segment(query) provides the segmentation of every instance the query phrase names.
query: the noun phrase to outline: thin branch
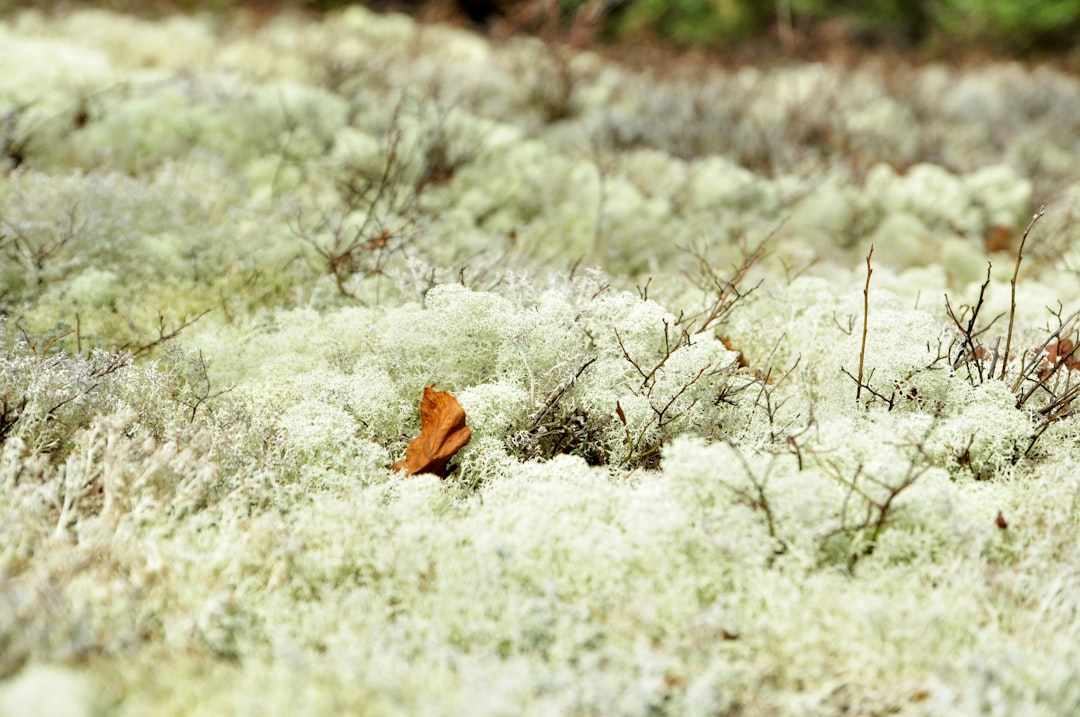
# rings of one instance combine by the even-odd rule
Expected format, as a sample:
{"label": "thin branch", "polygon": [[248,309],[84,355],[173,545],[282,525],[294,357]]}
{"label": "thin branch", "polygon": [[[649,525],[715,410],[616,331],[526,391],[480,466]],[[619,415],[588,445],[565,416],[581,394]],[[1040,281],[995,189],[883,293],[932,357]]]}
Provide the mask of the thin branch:
{"label": "thin branch", "polygon": [[597,357],[593,357],[584,363],[577,371],[574,376],[555,392],[533,422],[532,429],[536,429],[548,414],[558,403],[569,388],[574,385],[581,376],[592,364],[596,362]]}
{"label": "thin branch", "polygon": [[[205,310],[191,318],[186,320],[170,331],[166,331],[164,315],[159,315],[159,337],[137,348],[131,352],[131,357],[137,357],[150,352],[155,348],[160,345],[174,339],[185,329],[195,323],[208,314],[214,309],[210,308]],[[120,352],[126,350],[129,346],[125,345],[120,348]]]}
{"label": "thin branch", "polygon": [[626,348],[617,328],[614,328],[614,333],[618,344],[625,358],[637,371],[643,378],[646,383],[649,379],[651,374],[646,374],[640,366],[630,355]]}
{"label": "thin branch", "polygon": [[857,381],[856,401],[860,401],[863,386],[864,364],[866,344],[868,331],[868,292],[872,273],[871,258],[874,250],[874,246],[872,243],[865,259],[867,268],[866,279],[863,292],[864,298],[864,304],[863,327],[860,350]]}
{"label": "thin branch", "polygon": [[[970,364],[971,360],[981,358],[980,353],[981,343],[977,345],[976,338],[990,329],[1003,314],[998,315],[982,328],[977,330],[975,325],[984,303],[986,291],[991,281],[991,265],[988,261],[986,277],[980,288],[978,298],[974,307],[962,306],[959,317],[954,310],[946,294],[945,301],[947,314],[954,323],[963,336],[962,343],[964,347],[954,360],[950,357],[951,364],[954,369],[958,368],[963,362],[967,367],[969,380],[974,384],[974,378],[971,374]],[[981,363],[976,363],[976,368],[978,372],[979,384],[983,383],[985,379]],[[962,322],[962,317],[970,307],[971,312],[965,328]]]}
{"label": "thin branch", "polygon": [[1014,272],[1010,281],[1011,293],[1009,321],[1004,355],[1002,361],[1000,379],[1004,380],[1008,362],[1014,325],[1016,304],[1016,286],[1024,249],[1029,234],[1037,222],[1045,213],[1045,206],[1040,206],[1039,211],[1035,213],[1024,232],[1018,249]]}

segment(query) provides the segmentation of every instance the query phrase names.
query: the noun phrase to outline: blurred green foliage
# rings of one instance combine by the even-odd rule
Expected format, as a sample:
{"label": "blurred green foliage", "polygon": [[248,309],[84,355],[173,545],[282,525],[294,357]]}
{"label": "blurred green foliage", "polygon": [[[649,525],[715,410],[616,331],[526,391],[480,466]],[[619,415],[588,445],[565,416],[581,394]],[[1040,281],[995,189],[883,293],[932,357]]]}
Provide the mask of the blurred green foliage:
{"label": "blurred green foliage", "polygon": [[1019,52],[1054,51],[1070,47],[1080,36],[1080,0],[1041,0],[1035,3],[1028,0],[924,0],[912,2],[901,0],[792,0],[793,11],[805,21],[829,17],[846,17],[879,30],[900,31],[912,45],[958,46],[964,48],[981,48]]}
{"label": "blurred green foliage", "polygon": [[930,4],[933,8],[931,16],[935,26],[946,36],[968,44],[988,41],[1013,49],[1037,49],[1041,43],[1060,45],[1073,44],[1080,36],[1080,0],[1040,0],[1036,2],[1025,0],[945,0]]}
{"label": "blurred green foliage", "polygon": [[[606,37],[633,37],[646,34],[684,45],[714,48],[768,35],[778,27],[797,35],[811,33],[814,26],[825,21],[839,20],[846,24],[851,36],[871,40],[884,38],[912,47],[938,50],[975,49],[1026,54],[1052,53],[1071,50],[1080,40],[1080,0],[556,0],[566,27],[580,10],[598,18]],[[218,12],[246,5],[326,11],[352,4],[365,4],[380,9],[410,10],[424,5],[426,0],[285,0],[0,0],[0,14],[23,8],[53,9],[84,5],[143,14],[176,11]],[[483,4],[496,14],[513,14],[513,6],[548,5],[549,0],[484,0]],[[455,0],[463,7],[470,0]]]}
{"label": "blurred green foliage", "polygon": [[[795,21],[804,24],[817,20],[832,18],[846,18],[860,30],[902,37],[909,42],[918,43],[926,37],[932,26],[927,7],[941,2],[894,0],[866,0],[862,2],[855,0],[790,0],[790,6]],[[776,4],[780,13],[783,0],[779,0]]]}
{"label": "blurred green foliage", "polygon": [[648,30],[681,43],[693,45],[707,45],[745,39],[761,31],[772,20],[773,8],[767,3],[751,2],[747,0],[631,0],[622,15],[616,22],[616,33],[633,33]]}
{"label": "blurred green foliage", "polygon": [[630,33],[647,30],[684,44],[716,46],[760,35],[781,24],[787,24],[796,34],[822,21],[839,19],[847,22],[851,30],[869,37],[888,37],[914,47],[929,46],[940,49],[955,47],[961,49],[981,48],[1009,52],[1051,52],[1071,48],[1080,38],[1080,0],[863,0],[629,0],[615,22],[617,33]]}

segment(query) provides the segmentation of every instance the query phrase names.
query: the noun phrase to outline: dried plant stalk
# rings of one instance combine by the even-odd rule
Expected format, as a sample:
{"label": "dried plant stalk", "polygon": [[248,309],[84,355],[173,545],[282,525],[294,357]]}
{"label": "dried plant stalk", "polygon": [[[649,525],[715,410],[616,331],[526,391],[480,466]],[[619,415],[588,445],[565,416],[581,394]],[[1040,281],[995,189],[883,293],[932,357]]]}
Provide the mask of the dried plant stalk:
{"label": "dried plant stalk", "polygon": [[867,268],[866,279],[863,292],[864,296],[864,305],[863,326],[860,350],[857,381],[856,398],[857,402],[860,400],[863,384],[865,352],[868,329],[868,293],[872,272],[871,259],[874,248],[872,243],[865,259]]}

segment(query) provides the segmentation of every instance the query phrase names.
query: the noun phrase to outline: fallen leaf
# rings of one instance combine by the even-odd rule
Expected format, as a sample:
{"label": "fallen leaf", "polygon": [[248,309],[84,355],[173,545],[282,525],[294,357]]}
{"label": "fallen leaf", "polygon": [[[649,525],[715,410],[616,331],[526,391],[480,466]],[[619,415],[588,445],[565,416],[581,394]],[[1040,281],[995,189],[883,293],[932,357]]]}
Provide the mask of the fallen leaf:
{"label": "fallen leaf", "polygon": [[471,429],[465,425],[466,415],[456,398],[449,393],[435,390],[433,386],[427,386],[424,390],[420,408],[421,422],[421,434],[408,445],[405,458],[392,466],[395,471],[405,470],[407,475],[431,473],[445,478],[447,462],[471,439]]}
{"label": "fallen leaf", "polygon": [[1080,361],[1076,356],[1076,349],[1073,341],[1067,339],[1063,339],[1058,342],[1056,349],[1056,359],[1064,363],[1069,370],[1075,370],[1080,369]]}
{"label": "fallen leaf", "polygon": [[1038,375],[1039,380],[1044,379],[1054,372],[1061,364],[1068,370],[1080,370],[1080,361],[1077,357],[1074,343],[1068,339],[1062,339],[1048,345],[1046,349],[1047,355],[1044,359]]}

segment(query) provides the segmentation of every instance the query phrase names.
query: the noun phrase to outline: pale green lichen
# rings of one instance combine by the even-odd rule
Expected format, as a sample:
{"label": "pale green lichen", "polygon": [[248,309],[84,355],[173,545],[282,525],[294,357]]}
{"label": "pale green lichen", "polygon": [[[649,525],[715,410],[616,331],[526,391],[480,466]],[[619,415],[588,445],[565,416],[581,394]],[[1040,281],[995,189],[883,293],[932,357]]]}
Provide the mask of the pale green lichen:
{"label": "pale green lichen", "polygon": [[[1062,160],[1077,138],[1078,82],[1052,70],[993,64],[968,68],[804,65],[637,73],[590,53],[566,54],[529,39],[493,44],[474,34],[353,7],[321,19],[282,15],[256,27],[179,17],[155,24],[102,12],[6,17],[0,28],[0,300],[0,714],[55,692],[65,713],[791,714],[1071,714],[1076,708],[1077,426],[1068,404],[1046,411],[1077,380],[1068,365],[1038,389],[1042,343],[1077,304],[1073,166]],[[390,471],[420,429],[419,399],[428,384],[454,394],[473,433],[442,479]],[[1010,360],[1003,378],[985,353],[1004,348],[1016,254],[983,244],[998,229],[1020,234],[1040,196],[1058,196],[1029,238],[1018,279]],[[964,327],[986,279],[976,334],[984,358],[965,359]]]}

